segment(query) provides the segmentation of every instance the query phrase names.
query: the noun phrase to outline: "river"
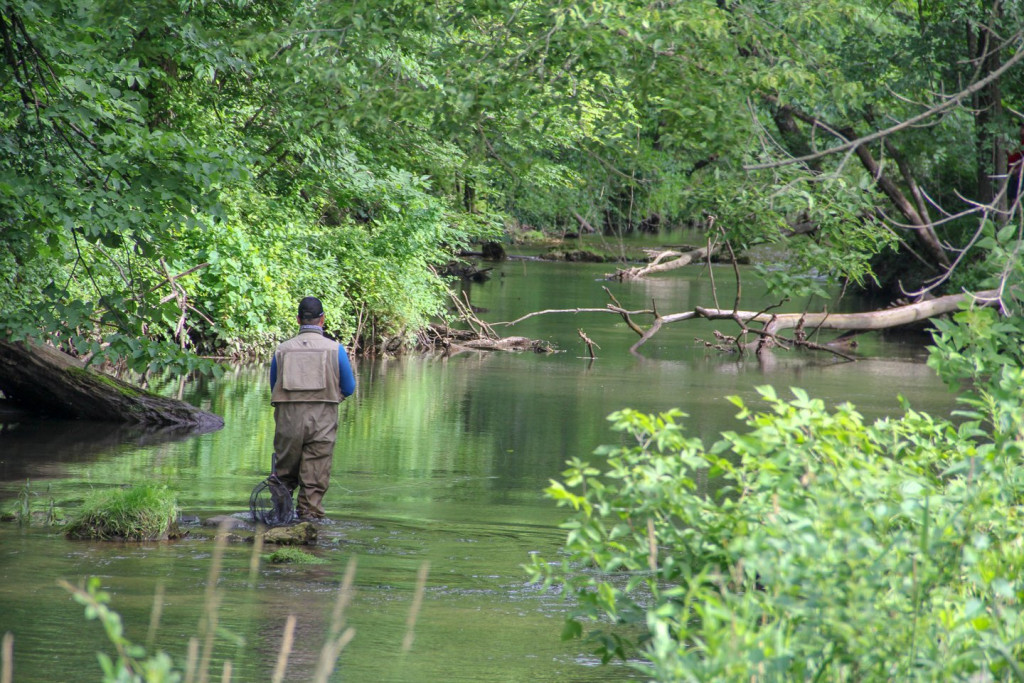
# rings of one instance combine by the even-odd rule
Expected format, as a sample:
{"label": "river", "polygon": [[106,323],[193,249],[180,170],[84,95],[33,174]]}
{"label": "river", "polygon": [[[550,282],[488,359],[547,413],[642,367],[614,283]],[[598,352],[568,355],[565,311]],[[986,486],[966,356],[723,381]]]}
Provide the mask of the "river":
{"label": "river", "polygon": [[[899,412],[898,393],[917,409],[948,415],[954,400],[925,364],[921,343],[873,334],[862,337],[856,363],[839,362],[828,354],[778,353],[768,361],[710,351],[694,337],[710,338],[710,323],[690,320],[664,329],[635,356],[626,351],[636,338],[620,317],[599,313],[541,315],[501,332],[548,340],[559,353],[465,353],[450,358],[412,357],[357,363],[358,393],[343,405],[331,487],[325,501],[331,523],[323,526],[314,554],[326,561],[318,565],[261,565],[250,582],[251,544],[230,542],[224,550],[218,635],[210,669],[216,681],[229,661],[234,680],[270,680],[289,613],[297,617],[286,680],[308,680],[321,651],[341,577],[355,560],[355,592],[344,618],[355,634],[342,652],[332,681],[607,681],[641,678],[621,663],[601,667],[579,641],[560,641],[563,619],[570,606],[555,592],[529,583],[521,566],[535,554],[557,561],[565,513],[542,495],[570,457],[589,458],[598,445],[617,442],[605,417],[623,406],[648,411],[682,408],[689,432],[711,443],[719,432],[737,427],[729,394],[756,404],[758,385],[800,386],[831,404],[851,400],[869,420]],[[180,439],[116,427],[34,420],[6,423],[0,431],[0,506],[10,507],[26,494],[37,511],[53,504],[70,511],[93,489],[157,480],[173,488],[186,515],[245,515],[250,491],[269,469],[273,430],[266,366],[236,367],[221,378],[187,383],[183,397],[226,418],[223,431]],[[16,681],[97,680],[103,677],[95,653],[114,651],[96,624],[56,581],[99,577],[132,640],[145,643],[155,594],[163,595],[155,645],[184,662],[189,638],[198,634],[214,544],[202,533],[174,542],[131,544],[71,542],[46,527],[1,523],[0,528],[0,633],[13,632]],[[507,321],[534,310],[605,306],[607,288],[628,308],[647,308],[653,299],[663,314],[715,303],[710,276],[701,266],[631,284],[604,282],[607,265],[509,261],[497,265],[489,282],[471,287],[472,302],[488,322]],[[419,570],[429,570],[410,648],[403,648]],[[722,307],[732,305],[731,266],[713,271]],[[757,308],[774,302],[757,295],[754,277],[746,273],[744,307]],[[577,331],[581,329],[600,346],[591,361]],[[856,304],[829,302],[830,311]]]}

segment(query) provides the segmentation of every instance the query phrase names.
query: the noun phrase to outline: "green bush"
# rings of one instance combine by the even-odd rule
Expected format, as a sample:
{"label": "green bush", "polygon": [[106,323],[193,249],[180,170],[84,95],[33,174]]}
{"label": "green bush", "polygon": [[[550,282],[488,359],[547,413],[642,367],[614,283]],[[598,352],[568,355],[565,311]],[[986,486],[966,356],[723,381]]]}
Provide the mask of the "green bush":
{"label": "green bush", "polygon": [[[1018,505],[1024,494],[1024,476],[1019,467],[1024,443],[1022,411],[993,439],[972,419],[959,426],[907,409],[903,417],[866,425],[851,404],[831,410],[797,389],[789,402],[761,388],[768,410],[756,412],[734,397],[745,430],[725,433],[710,449],[686,435],[675,411],[655,416],[624,410],[612,415],[613,428],[630,436],[635,445],[602,449],[604,470],[573,460],[563,483],[553,482],[547,495],[576,511],[567,523],[566,558],[559,566],[535,559],[533,574],[563,582],[578,602],[565,633],[581,636],[584,622],[592,624],[590,635],[603,657],[643,655],[645,672],[659,680],[811,680],[953,680],[982,676],[1019,677],[1024,638],[1023,583],[1024,557]],[[1024,381],[1018,381],[1015,401],[1024,404]]]}
{"label": "green bush", "polygon": [[119,488],[97,491],[89,495],[67,526],[66,535],[72,538],[109,540],[127,540],[134,541],[164,539],[177,535],[176,524],[178,509],[174,494],[164,486],[144,485],[130,488]]}

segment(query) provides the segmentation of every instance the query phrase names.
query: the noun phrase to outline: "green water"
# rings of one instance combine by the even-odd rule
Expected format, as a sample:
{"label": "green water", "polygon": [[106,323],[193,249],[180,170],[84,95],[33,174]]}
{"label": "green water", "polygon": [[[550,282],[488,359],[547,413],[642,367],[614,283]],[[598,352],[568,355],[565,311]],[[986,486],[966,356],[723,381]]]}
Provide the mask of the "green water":
{"label": "green water", "polygon": [[[636,676],[623,665],[600,667],[579,642],[558,639],[567,606],[558,594],[528,583],[521,566],[535,553],[554,561],[563,533],[556,527],[566,514],[543,497],[542,490],[572,456],[584,457],[618,437],[607,429],[606,414],[623,407],[654,411],[677,407],[689,413],[688,429],[707,441],[736,425],[728,394],[755,402],[758,385],[800,386],[831,403],[852,400],[869,420],[898,412],[898,392],[916,408],[947,415],[954,401],[926,366],[919,343],[869,336],[862,339],[857,363],[839,363],[825,355],[780,354],[763,361],[709,352],[693,338],[708,335],[710,323],[690,321],[665,329],[635,356],[626,351],[636,337],[619,317],[601,313],[543,315],[501,332],[549,340],[561,353],[465,353],[447,359],[414,357],[359,363],[357,395],[341,407],[341,425],[326,508],[332,523],[323,527],[315,553],[327,563],[306,567],[261,565],[253,585],[249,583],[250,544],[228,544],[218,588],[223,597],[211,678],[218,681],[224,662],[230,660],[234,680],[270,680],[288,615],[297,617],[295,644],[288,663],[287,680],[309,679],[322,647],[340,579],[350,560],[356,560],[355,597],[345,615],[356,636],[341,654],[333,681],[613,681]],[[10,506],[29,479],[36,510],[51,500],[71,510],[92,489],[156,480],[176,490],[185,513],[203,517],[245,514],[250,490],[269,468],[273,428],[265,366],[236,369],[222,378],[186,384],[184,398],[225,416],[223,431],[181,439],[113,427],[34,420],[6,425],[0,432],[0,505]],[[102,676],[94,652],[112,652],[97,622],[91,622],[55,581],[98,576],[125,620],[128,637],[144,642],[156,590],[164,591],[156,645],[183,662],[188,639],[198,632],[213,544],[200,536],[169,543],[99,544],[68,541],[42,528],[0,523],[0,632],[14,633],[15,681],[96,680]],[[627,285],[599,280],[610,266],[509,261],[495,268],[493,280],[471,288],[472,302],[491,323],[543,309],[605,306],[605,286],[628,308],[647,308],[653,299],[663,314],[714,303],[710,277],[700,268]],[[429,574],[411,650],[402,650],[418,569],[429,562]],[[731,267],[714,271],[721,306],[732,306]],[[587,358],[577,330],[582,328],[600,347],[595,361]],[[771,304],[752,295],[753,281],[744,283],[745,307]]]}

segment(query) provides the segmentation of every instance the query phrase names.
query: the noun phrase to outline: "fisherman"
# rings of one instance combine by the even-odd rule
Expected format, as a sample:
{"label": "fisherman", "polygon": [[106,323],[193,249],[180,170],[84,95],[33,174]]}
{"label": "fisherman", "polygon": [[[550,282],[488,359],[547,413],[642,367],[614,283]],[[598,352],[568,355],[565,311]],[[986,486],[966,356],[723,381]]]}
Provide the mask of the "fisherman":
{"label": "fisherman", "polygon": [[298,487],[297,512],[301,521],[319,521],[325,517],[322,500],[328,488],[338,425],[338,403],[354,393],[355,379],[345,348],[324,335],[325,316],[321,300],[308,295],[298,304],[299,334],[277,346],[270,368],[271,396],[275,420],[274,451],[277,458],[277,477],[293,492]]}

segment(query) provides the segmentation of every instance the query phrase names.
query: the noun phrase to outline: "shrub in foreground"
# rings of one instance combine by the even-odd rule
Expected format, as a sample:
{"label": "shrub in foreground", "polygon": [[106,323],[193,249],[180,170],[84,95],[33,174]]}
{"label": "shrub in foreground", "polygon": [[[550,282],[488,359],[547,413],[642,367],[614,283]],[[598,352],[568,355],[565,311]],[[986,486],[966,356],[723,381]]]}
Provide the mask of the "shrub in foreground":
{"label": "shrub in foreground", "polygon": [[[1021,411],[973,412],[959,425],[907,409],[903,417],[866,424],[851,404],[831,410],[797,389],[793,400],[782,400],[769,388],[759,389],[767,409],[758,412],[734,397],[744,429],[726,433],[710,448],[687,436],[676,411],[652,416],[625,409],[612,415],[613,428],[631,437],[632,445],[602,449],[602,470],[576,459],[547,495],[576,511],[567,524],[566,559],[558,565],[535,560],[533,574],[564,583],[579,606],[567,621],[567,635],[583,635],[584,623],[602,656],[644,657],[643,669],[657,680],[929,680],[1022,679],[1020,662],[1024,657],[1024,550],[1019,505],[1024,496]],[[1024,376],[1016,369],[1015,394],[1002,400],[1022,404]]]}

